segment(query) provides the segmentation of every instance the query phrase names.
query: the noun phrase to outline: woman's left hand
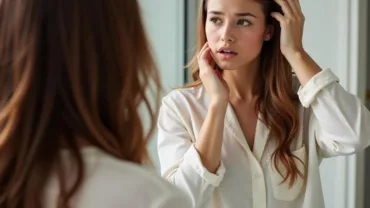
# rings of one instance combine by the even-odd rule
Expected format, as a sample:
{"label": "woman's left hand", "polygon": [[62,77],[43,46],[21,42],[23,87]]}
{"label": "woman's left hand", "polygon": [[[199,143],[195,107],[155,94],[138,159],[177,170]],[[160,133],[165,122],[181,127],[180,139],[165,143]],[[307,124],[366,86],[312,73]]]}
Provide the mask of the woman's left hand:
{"label": "woman's left hand", "polygon": [[302,41],[304,24],[305,18],[302,12],[301,7],[299,0],[273,0],[280,5],[284,14],[276,12],[271,13],[271,16],[276,19],[280,22],[281,30],[281,41],[280,45],[283,55],[287,58],[297,53],[304,51]]}

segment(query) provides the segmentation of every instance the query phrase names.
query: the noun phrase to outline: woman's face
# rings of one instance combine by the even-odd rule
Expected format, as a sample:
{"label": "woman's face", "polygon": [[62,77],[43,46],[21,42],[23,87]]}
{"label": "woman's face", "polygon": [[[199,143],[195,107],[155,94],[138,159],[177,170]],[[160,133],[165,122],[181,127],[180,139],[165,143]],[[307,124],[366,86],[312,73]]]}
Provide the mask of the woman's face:
{"label": "woman's face", "polygon": [[206,38],[211,49],[215,60],[221,69],[228,70],[235,70],[245,68],[250,63],[257,58],[260,53],[264,41],[271,39],[271,29],[268,29],[265,23],[265,15],[261,4],[255,0],[208,0],[207,5],[207,15],[205,27]]}

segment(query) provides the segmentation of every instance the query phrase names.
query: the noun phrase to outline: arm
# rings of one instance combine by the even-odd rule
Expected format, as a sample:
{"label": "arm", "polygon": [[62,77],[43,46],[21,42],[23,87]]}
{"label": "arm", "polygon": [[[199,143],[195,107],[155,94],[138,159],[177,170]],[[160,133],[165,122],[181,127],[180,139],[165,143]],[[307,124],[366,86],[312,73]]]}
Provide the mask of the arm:
{"label": "arm", "polygon": [[209,172],[215,173],[219,166],[221,161],[221,157],[222,139],[224,127],[224,123],[226,110],[226,106],[215,104],[211,104],[208,111],[207,115],[201,129],[199,136],[194,145],[199,154],[203,164]]}
{"label": "arm", "polygon": [[[225,170],[220,158],[222,142],[223,128],[223,121],[221,113],[210,109],[203,125],[201,129],[200,136],[195,144],[191,142],[190,135],[182,119],[181,113],[187,110],[187,109],[175,104],[174,99],[167,97],[163,99],[158,122],[158,150],[162,176],[170,182],[185,191],[191,198],[194,207],[198,207],[208,201],[214,190],[220,183],[223,177]],[[217,155],[212,158],[212,154]],[[208,169],[212,169],[210,172]]]}
{"label": "arm", "polygon": [[322,70],[305,51],[300,51],[286,57],[295,71],[297,76],[302,86],[298,92],[299,97],[301,102],[304,107],[311,107],[313,111],[313,118],[312,126],[308,128],[313,128],[316,136],[316,140],[320,148],[320,155],[326,157],[340,155],[348,155],[363,150],[370,145],[370,113],[362,103],[358,97],[349,93],[338,83],[339,79],[329,70]]}
{"label": "arm", "polygon": [[363,149],[370,145],[370,113],[361,103],[357,97],[347,92],[337,83],[338,79],[330,70],[322,71],[321,69],[303,49],[302,41],[304,20],[305,19],[299,1],[291,0],[275,0],[282,8],[284,14],[273,12],[271,15],[280,22],[281,30],[281,51],[288,61],[294,70],[302,86],[298,93],[302,104],[306,107],[311,106],[314,116],[310,124],[310,128],[314,128],[317,142],[323,152],[329,155],[343,155],[350,154]]}
{"label": "arm", "polygon": [[313,111],[313,120],[312,125],[308,128],[313,128],[316,136],[316,141],[320,148],[320,156],[327,157],[341,155],[348,155],[363,150],[370,145],[370,113],[362,103],[358,97],[349,93],[338,83],[339,79],[329,70],[322,70],[307,53],[300,51],[286,57],[295,70],[297,76],[302,86],[298,92],[299,97],[301,102],[304,107],[311,107]]}
{"label": "arm", "polygon": [[338,78],[329,70],[324,70],[316,75],[307,82],[305,86],[301,87],[298,93],[302,104],[306,107],[311,107],[313,111],[312,120],[311,124],[309,128],[313,128],[316,136],[316,140],[320,148],[321,155],[327,157],[341,155],[348,155],[363,150],[370,145],[370,113],[362,103],[359,98],[345,91],[338,83]]}

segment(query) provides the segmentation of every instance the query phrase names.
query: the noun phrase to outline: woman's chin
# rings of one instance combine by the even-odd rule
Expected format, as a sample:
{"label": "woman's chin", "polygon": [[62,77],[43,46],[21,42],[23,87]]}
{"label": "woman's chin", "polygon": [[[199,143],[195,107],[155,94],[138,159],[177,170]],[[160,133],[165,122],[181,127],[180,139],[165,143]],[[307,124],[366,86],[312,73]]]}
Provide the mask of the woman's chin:
{"label": "woman's chin", "polygon": [[219,60],[217,63],[220,68],[224,70],[234,70],[240,68],[239,64],[237,62],[228,60],[228,61],[223,60]]}
{"label": "woman's chin", "polygon": [[231,64],[221,64],[219,65],[222,70],[234,70],[235,68],[236,67]]}

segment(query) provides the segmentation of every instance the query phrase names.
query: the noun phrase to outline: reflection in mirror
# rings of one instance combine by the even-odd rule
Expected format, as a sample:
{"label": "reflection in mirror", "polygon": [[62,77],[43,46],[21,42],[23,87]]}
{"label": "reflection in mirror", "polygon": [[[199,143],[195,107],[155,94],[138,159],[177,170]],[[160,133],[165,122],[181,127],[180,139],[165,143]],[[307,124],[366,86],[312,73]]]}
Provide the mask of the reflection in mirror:
{"label": "reflection in mirror", "polygon": [[[360,126],[367,126],[370,116],[368,111],[362,104],[365,82],[363,78],[364,58],[354,51],[362,51],[363,34],[357,37],[357,33],[363,32],[362,19],[356,28],[349,29],[350,22],[357,21],[346,8],[353,4],[334,1],[319,2],[311,1],[279,0],[275,1],[223,0],[193,1],[189,0],[182,5],[185,12],[184,18],[177,22],[184,28],[183,40],[176,44],[184,48],[183,63],[190,63],[187,75],[181,74],[186,86],[165,93],[158,122],[158,164],[163,177],[186,192],[191,197],[194,206],[243,207],[247,206],[278,207],[363,207],[362,188],[361,169],[354,165],[365,161],[359,157],[352,159],[340,157],[363,151],[369,145],[368,128],[356,128]],[[360,16],[366,14],[362,7],[358,7]],[[352,78],[347,78],[350,71],[357,71]],[[182,66],[171,70],[182,72]],[[170,87],[179,87],[178,82]]]}

